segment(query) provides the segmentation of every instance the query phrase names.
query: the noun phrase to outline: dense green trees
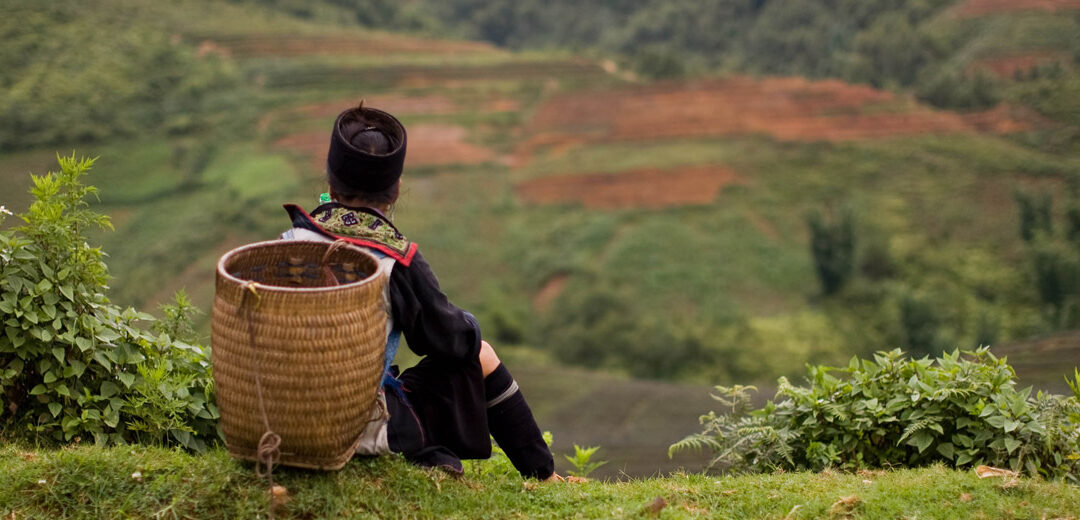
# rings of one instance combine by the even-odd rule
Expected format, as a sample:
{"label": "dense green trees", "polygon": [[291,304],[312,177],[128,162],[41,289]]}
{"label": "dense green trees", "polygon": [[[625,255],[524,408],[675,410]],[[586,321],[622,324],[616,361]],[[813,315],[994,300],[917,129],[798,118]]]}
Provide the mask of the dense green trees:
{"label": "dense green trees", "polygon": [[129,136],[142,133],[181,134],[206,130],[222,123],[222,116],[240,96],[242,81],[233,64],[212,54],[200,56],[193,46],[182,43],[180,36],[142,24],[131,24],[127,14],[113,9],[95,9],[93,5],[70,1],[42,3],[18,0],[4,8],[18,15],[0,17],[0,92],[0,150],[20,149],[45,145],[98,142],[114,136]]}
{"label": "dense green trees", "polygon": [[[925,99],[941,106],[979,107],[987,105],[986,77],[968,81],[966,74],[946,73],[945,61],[954,49],[921,25],[953,2],[949,0],[825,0],[810,2],[799,0],[611,0],[585,3],[561,0],[543,2],[502,0],[491,2],[475,0],[453,0],[436,2],[412,2],[403,5],[427,4],[425,10],[453,32],[513,48],[544,47],[593,48],[620,54],[637,71],[648,77],[672,77],[688,72],[719,69],[768,74],[840,77],[877,86],[918,86]],[[384,12],[382,2],[351,0],[358,12]],[[394,15],[366,21],[372,26],[394,25]],[[960,94],[944,94],[944,88],[960,86]]]}

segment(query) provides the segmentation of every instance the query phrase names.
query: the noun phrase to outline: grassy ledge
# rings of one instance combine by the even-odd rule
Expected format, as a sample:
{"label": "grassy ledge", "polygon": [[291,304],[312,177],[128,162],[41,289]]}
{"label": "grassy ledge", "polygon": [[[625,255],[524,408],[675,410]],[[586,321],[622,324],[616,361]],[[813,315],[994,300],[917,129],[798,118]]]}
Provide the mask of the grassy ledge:
{"label": "grassy ledge", "polygon": [[[275,471],[275,481],[289,489],[289,502],[278,510],[278,518],[749,518],[801,519],[816,518],[1048,518],[1076,518],[1080,510],[1080,487],[1025,478],[1006,485],[999,479],[978,479],[972,471],[956,471],[942,467],[850,474],[827,471],[822,473],[790,473],[726,477],[678,474],[669,477],[615,482],[590,482],[582,485],[525,483],[516,477],[472,473],[458,480],[442,473],[414,468],[395,456],[378,459],[355,459],[340,472],[320,473],[283,469]],[[40,450],[9,444],[0,449],[0,518],[251,518],[266,517],[266,485],[254,476],[250,466],[234,461],[220,448],[199,456],[162,448],[75,446],[57,450]]]}

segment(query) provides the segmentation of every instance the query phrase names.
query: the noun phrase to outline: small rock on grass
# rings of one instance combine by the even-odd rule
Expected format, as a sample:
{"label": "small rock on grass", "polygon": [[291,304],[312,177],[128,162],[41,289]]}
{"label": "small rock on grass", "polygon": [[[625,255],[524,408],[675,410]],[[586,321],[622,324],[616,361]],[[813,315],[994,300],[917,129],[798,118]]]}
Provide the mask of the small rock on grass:
{"label": "small rock on grass", "polygon": [[830,508],[830,513],[837,515],[846,515],[851,513],[858,505],[861,501],[858,496],[854,495],[840,497]]}
{"label": "small rock on grass", "polygon": [[668,504],[667,500],[661,496],[657,496],[655,499],[645,506],[644,511],[645,512],[651,515],[658,515]]}
{"label": "small rock on grass", "polygon": [[272,506],[276,508],[282,507],[286,505],[290,499],[287,488],[280,485],[274,485],[270,491]]}

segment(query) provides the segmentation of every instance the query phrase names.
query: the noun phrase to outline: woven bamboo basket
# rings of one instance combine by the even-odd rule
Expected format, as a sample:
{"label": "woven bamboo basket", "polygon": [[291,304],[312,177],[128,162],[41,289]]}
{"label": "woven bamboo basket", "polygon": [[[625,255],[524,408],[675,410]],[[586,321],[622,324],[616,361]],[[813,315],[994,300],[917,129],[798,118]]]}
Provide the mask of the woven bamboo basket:
{"label": "woven bamboo basket", "polygon": [[217,264],[216,289],[212,318],[212,364],[222,428],[229,452],[239,459],[267,462],[258,452],[261,437],[270,429],[281,437],[278,464],[314,469],[339,470],[354,454],[358,441],[372,414],[383,370],[386,328],[385,278],[377,260],[365,251],[340,243],[280,240],[247,245],[226,253]]}

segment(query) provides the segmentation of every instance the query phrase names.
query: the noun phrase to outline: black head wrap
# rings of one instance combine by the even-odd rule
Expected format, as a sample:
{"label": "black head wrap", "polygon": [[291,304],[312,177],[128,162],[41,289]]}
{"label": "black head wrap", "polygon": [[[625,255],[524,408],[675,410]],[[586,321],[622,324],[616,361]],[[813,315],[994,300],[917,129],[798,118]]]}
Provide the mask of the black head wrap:
{"label": "black head wrap", "polygon": [[[350,188],[363,192],[377,192],[387,189],[396,183],[402,174],[406,150],[406,132],[404,127],[395,117],[383,111],[371,108],[361,107],[346,110],[339,115],[334,124],[327,160],[328,173]],[[343,126],[357,120],[368,130],[374,130],[383,134],[388,142],[390,151],[382,154],[365,151],[355,146],[343,132]]]}

